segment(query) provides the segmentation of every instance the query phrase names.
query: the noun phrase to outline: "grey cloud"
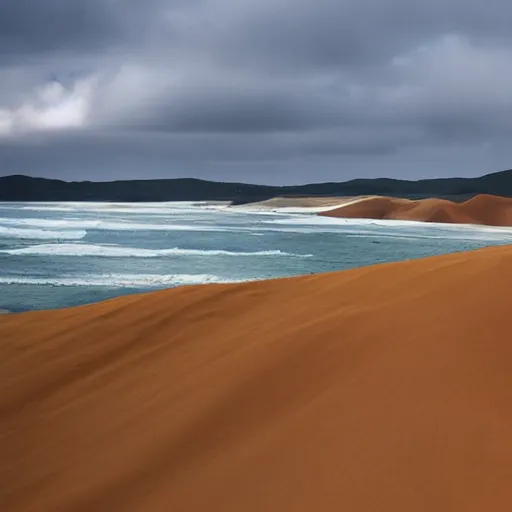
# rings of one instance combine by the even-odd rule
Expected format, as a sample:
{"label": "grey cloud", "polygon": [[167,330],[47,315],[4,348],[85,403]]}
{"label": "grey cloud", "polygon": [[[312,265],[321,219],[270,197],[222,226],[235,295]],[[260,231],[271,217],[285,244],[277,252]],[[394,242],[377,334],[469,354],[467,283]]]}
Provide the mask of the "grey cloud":
{"label": "grey cloud", "polygon": [[[0,174],[19,172],[92,176],[127,174],[209,174],[213,177],[237,173],[249,180],[265,171],[269,180],[276,171],[291,180],[295,174],[308,182],[308,165],[312,176],[348,178],[357,175],[381,174],[428,173],[425,162],[446,161],[445,173],[471,172],[471,162],[492,162],[500,169],[508,151],[501,143],[512,135],[512,42],[509,35],[512,7],[504,0],[435,0],[419,3],[408,0],[204,0],[24,0],[3,0],[0,4]],[[46,87],[54,80],[63,86],[56,92]],[[469,160],[460,153],[471,151],[481,156]],[[500,146],[499,157],[489,150]],[[338,177],[336,166],[345,174]]]}
{"label": "grey cloud", "polygon": [[274,72],[305,69],[347,68],[373,65],[445,33],[459,33],[480,38],[509,38],[509,28],[512,21],[512,10],[506,0],[493,0],[489,2],[453,0],[433,0],[429,2],[412,2],[408,0],[392,0],[385,2],[374,0],[261,0],[257,2],[222,0],[205,4],[204,8],[184,18],[178,17],[173,29],[183,47],[209,52],[213,59],[236,65],[270,69]]}
{"label": "grey cloud", "polygon": [[[378,146],[383,143],[365,141],[359,152],[353,151],[361,141],[344,139],[347,133],[340,134],[340,138],[332,137],[331,142],[320,133],[314,138],[298,138],[284,135],[278,140],[262,134],[256,137],[199,135],[193,137],[179,136],[95,132],[97,133],[55,133],[51,135],[25,137],[16,141],[0,140],[0,167],[6,170],[5,174],[20,173],[74,180],[104,180],[193,176],[202,178],[234,181],[240,180],[263,183],[294,183],[322,181],[330,179],[342,181],[355,176],[364,177],[392,176],[404,178],[414,178],[424,176],[476,175],[506,168],[510,158],[508,143],[466,146],[422,147],[407,146],[400,149],[390,145]],[[401,134],[406,141],[408,134]]]}
{"label": "grey cloud", "polygon": [[0,59],[10,62],[23,57],[32,65],[37,64],[37,59],[55,57],[64,58],[70,55],[80,58],[90,53],[99,53],[110,48],[120,51],[136,51],[137,47],[158,35],[162,21],[176,9],[182,9],[184,5],[194,6],[199,0],[98,0],[3,0],[0,4]]}
{"label": "grey cloud", "polygon": [[330,104],[321,97],[312,97],[283,89],[268,91],[235,89],[227,84],[223,89],[190,91],[178,95],[167,105],[157,105],[148,121],[134,120],[135,126],[140,128],[141,123],[147,129],[175,132],[236,132],[240,133],[292,131],[301,131],[313,128],[335,126],[340,123],[340,112],[335,112]]}
{"label": "grey cloud", "polygon": [[115,3],[101,0],[89,0],[85,2],[78,0],[2,0],[0,7],[0,55],[4,58],[15,58],[21,56],[29,56],[54,51],[87,50],[96,48],[103,45],[105,41],[118,37],[120,28],[116,18]]}

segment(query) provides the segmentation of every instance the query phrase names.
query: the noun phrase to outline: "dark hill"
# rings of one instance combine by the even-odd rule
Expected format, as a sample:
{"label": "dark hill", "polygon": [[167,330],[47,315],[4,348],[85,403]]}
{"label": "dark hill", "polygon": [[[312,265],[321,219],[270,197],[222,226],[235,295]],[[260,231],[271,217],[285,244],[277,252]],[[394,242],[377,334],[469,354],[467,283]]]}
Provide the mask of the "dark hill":
{"label": "dark hill", "polygon": [[0,177],[0,201],[132,201],[136,202],[186,200],[184,201],[217,200],[226,200],[242,203],[261,200],[280,195],[382,195],[419,198],[424,197],[437,197],[466,198],[478,194],[491,194],[512,197],[512,169],[475,178],[449,178],[412,181],[385,178],[373,179],[357,179],[338,183],[334,182],[310,184],[298,186],[272,186],[237,183],[216,182],[190,178],[101,182],[67,182],[59,180],[31,177],[19,175]]}

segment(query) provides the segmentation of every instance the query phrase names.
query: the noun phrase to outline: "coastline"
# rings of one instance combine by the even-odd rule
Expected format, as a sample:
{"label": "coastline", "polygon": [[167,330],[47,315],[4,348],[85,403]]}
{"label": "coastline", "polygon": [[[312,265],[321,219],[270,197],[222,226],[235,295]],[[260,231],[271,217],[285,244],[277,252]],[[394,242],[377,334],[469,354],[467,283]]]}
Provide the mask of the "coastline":
{"label": "coastline", "polygon": [[237,206],[230,206],[229,209],[251,212],[296,213],[310,213],[325,217],[352,219],[396,220],[431,223],[478,226],[512,227],[512,198],[481,194],[460,202],[455,202],[447,199],[433,198],[417,199],[372,195],[322,198],[323,197],[307,197],[297,198],[277,197],[269,200]]}
{"label": "coastline", "polygon": [[313,196],[299,197],[285,197],[277,196],[271,199],[240,205],[232,205],[228,207],[231,211],[253,212],[290,213],[317,213],[326,212],[340,208],[353,203],[368,196],[327,197],[317,197]]}
{"label": "coastline", "polygon": [[5,381],[1,396],[0,428],[3,456],[0,466],[4,507],[10,511],[49,510],[207,510],[223,512],[274,510],[360,510],[407,511],[417,509],[419,488],[423,506],[438,511],[500,509],[512,499],[507,468],[512,464],[509,430],[512,404],[507,296],[512,285],[512,245],[331,273],[239,284],[200,285],[129,296],[78,308],[7,315],[0,317],[0,370]]}
{"label": "coastline", "polygon": [[302,208],[303,213],[234,211],[225,206],[186,203],[155,205],[114,204],[105,209],[102,203],[20,206],[3,211],[2,237],[9,236],[0,256],[3,262],[0,283],[4,301],[0,307],[15,312],[53,309],[97,302],[114,296],[177,286],[205,283],[243,281],[323,272],[389,261],[396,261],[511,242],[510,228],[479,228],[433,224],[428,226],[398,221],[349,220],[320,217],[305,208],[330,208],[362,198],[314,198],[313,204],[302,198],[286,198],[285,208]]}
{"label": "coastline", "polygon": [[462,202],[455,202],[445,199],[432,198],[416,200],[402,198],[379,196],[370,196],[361,198],[352,203],[343,205],[339,208],[318,213],[322,216],[340,218],[360,218],[384,220],[397,220],[454,224],[477,225],[504,227],[512,227],[512,199],[504,197],[481,194]]}
{"label": "coastline", "polygon": [[277,197],[265,201],[250,203],[240,206],[229,206],[228,209],[237,211],[269,213],[303,213],[316,214],[323,217],[346,219],[364,219],[417,222],[421,223],[500,227],[505,228],[512,227],[512,198],[481,194],[464,201],[458,202],[437,198],[413,199],[373,195],[369,195],[323,198],[325,197]]}

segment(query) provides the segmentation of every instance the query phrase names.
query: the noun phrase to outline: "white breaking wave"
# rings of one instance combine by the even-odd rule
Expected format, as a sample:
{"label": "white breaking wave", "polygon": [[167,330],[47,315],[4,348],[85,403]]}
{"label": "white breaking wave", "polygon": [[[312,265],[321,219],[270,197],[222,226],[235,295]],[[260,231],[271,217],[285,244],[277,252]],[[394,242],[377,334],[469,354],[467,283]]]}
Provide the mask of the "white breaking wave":
{"label": "white breaking wave", "polygon": [[215,275],[205,274],[182,274],[170,275],[148,274],[103,274],[101,275],[94,275],[74,276],[54,278],[38,278],[19,276],[10,276],[0,277],[0,284],[36,285],[61,287],[80,286],[88,287],[92,286],[99,287],[122,288],[162,288],[185,285],[203,284],[210,283],[223,283],[240,282],[253,279],[227,279]]}
{"label": "white breaking wave", "polygon": [[211,208],[207,203],[198,201],[199,202],[173,202],[151,203],[118,203],[86,202],[43,203],[34,203],[20,207],[26,211],[53,212],[86,212],[109,213],[145,214],[156,215],[168,215],[169,213],[192,212],[201,209]]}
{"label": "white breaking wave", "polygon": [[468,241],[510,241],[512,237],[512,228],[477,225],[440,223],[396,220],[352,219],[335,218],[315,216],[299,216],[282,219],[276,219],[262,222],[268,226],[273,224],[276,228],[261,228],[273,230],[306,233],[337,233],[364,237],[377,236],[399,238],[436,239],[463,240]]}
{"label": "white breaking wave", "polygon": [[304,225],[322,226],[327,225],[350,226],[377,226],[415,228],[453,230],[458,231],[462,230],[475,231],[488,231],[512,234],[512,227],[501,227],[481,225],[440,223],[402,220],[393,220],[338,218],[331,217],[296,215],[298,216],[290,216],[284,219],[276,219],[262,222],[265,224]]}
{"label": "white breaking wave", "polygon": [[23,228],[0,226],[0,237],[4,238],[21,239],[44,240],[80,240],[86,236],[86,231],[82,229],[80,230],[53,230],[45,229]]}
{"label": "white breaking wave", "polygon": [[71,244],[45,244],[15,249],[0,250],[0,254],[19,255],[35,255],[68,256],[111,257],[140,258],[153,258],[171,256],[278,256],[311,257],[309,254],[301,255],[287,253],[279,250],[275,250],[248,252],[238,252],[223,250],[206,250],[174,248],[166,249],[150,249],[125,247],[113,245]]}
{"label": "white breaking wave", "polygon": [[149,223],[135,222],[120,220],[107,220],[71,219],[69,220],[28,218],[22,219],[0,218],[0,224],[7,225],[8,229],[12,229],[14,234],[14,227],[21,229],[38,227],[56,230],[71,230],[75,229],[85,230],[89,229],[117,231],[206,231],[221,232],[230,231],[230,228],[225,227],[211,226],[196,224]]}

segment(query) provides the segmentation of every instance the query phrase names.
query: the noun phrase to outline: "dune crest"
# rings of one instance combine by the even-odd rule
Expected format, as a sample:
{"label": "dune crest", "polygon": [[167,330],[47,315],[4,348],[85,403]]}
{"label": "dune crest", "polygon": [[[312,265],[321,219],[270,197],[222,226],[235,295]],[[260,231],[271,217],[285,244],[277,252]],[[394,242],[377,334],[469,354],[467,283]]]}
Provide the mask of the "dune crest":
{"label": "dune crest", "polygon": [[0,316],[0,482],[0,509],[11,512],[214,511],[230,512],[293,511],[409,512],[507,510],[512,499],[512,345],[510,339],[510,291],[512,287],[512,246],[495,248],[322,275],[233,285],[195,286],[133,296],[66,310]]}
{"label": "dune crest", "polygon": [[415,200],[378,196],[368,197],[327,212],[322,212],[318,215],[341,218],[360,218],[419,221],[428,222],[473,224],[499,226],[512,226],[512,198],[502,197],[482,194],[459,204],[448,200],[432,198],[421,200]]}

